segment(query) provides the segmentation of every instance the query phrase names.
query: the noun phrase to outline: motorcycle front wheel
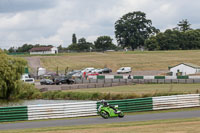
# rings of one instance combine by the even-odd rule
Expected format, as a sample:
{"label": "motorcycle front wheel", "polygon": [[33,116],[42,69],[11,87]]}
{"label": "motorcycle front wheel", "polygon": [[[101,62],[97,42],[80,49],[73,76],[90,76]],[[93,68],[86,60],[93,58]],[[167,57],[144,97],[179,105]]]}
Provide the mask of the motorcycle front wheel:
{"label": "motorcycle front wheel", "polygon": [[101,113],[100,111],[100,115],[105,119],[108,119],[109,118],[109,114],[106,112],[102,111]]}

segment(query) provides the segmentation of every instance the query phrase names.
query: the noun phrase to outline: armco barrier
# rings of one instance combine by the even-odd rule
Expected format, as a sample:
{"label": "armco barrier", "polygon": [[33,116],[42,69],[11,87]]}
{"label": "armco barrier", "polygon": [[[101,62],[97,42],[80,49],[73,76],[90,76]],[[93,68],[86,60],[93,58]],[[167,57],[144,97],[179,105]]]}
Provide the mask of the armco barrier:
{"label": "armco barrier", "polygon": [[[144,84],[151,84],[151,83],[155,84],[159,83],[159,84],[163,83],[164,84],[168,84],[175,83],[186,84],[190,83],[188,84],[195,83],[200,83],[200,79],[162,79],[164,77],[156,77],[161,79],[149,79],[151,78],[149,77],[144,77],[144,78],[145,79],[141,79],[139,78],[143,78],[143,77],[134,77],[137,79],[126,79],[119,77],[118,78],[112,79],[87,79],[89,80],[85,79],[82,79],[80,83],[80,80],[76,80],[76,84],[80,84],[81,87],[81,84],[87,84],[91,83],[95,84],[100,83],[104,84],[107,83],[125,83],[129,82],[129,83],[133,82],[131,83]],[[82,86],[81,88],[83,88]]]}
{"label": "armco barrier", "polygon": [[[17,107],[1,107],[0,110],[0,122],[8,121],[29,120],[47,119],[54,118],[78,117],[83,116],[90,116],[97,115],[97,110],[101,102],[97,101],[89,101],[87,102],[63,103],[59,104],[49,104],[33,105]],[[132,99],[120,100],[108,100],[109,105],[118,105],[120,110],[124,112],[128,112],[149,111],[154,110],[173,109],[178,108],[195,107],[199,107],[200,105],[200,95],[198,94],[189,94],[185,95],[180,95],[166,96],[143,98]]]}
{"label": "armco barrier", "polygon": [[200,94],[190,94],[186,95],[179,95],[169,96],[153,97],[153,110],[169,109],[178,108],[191,107],[195,107],[200,106],[199,95]]}
{"label": "armco barrier", "polygon": [[89,102],[81,102],[69,103],[53,104],[49,104],[33,105],[29,105],[28,108],[28,120],[45,119],[54,118],[58,118],[73,117],[88,116],[97,115],[97,109],[96,111],[97,106],[96,101],[91,101]]}
{"label": "armco barrier", "polygon": [[[153,110],[153,107],[152,98],[139,98],[137,99],[118,100],[112,100],[107,102],[111,105],[118,105],[119,109],[123,111],[124,112],[132,112],[145,111],[149,111]],[[97,108],[99,107],[100,103],[101,102],[97,102]]]}
{"label": "armco barrier", "polygon": [[0,110],[0,122],[9,121],[13,121],[24,120],[28,120],[27,107],[28,106],[21,106],[17,107],[1,107]]}
{"label": "armco barrier", "polygon": [[[130,77],[133,79],[200,79],[200,76],[136,76],[134,75]],[[97,76],[89,76],[89,79],[128,79],[128,75],[99,75]]]}

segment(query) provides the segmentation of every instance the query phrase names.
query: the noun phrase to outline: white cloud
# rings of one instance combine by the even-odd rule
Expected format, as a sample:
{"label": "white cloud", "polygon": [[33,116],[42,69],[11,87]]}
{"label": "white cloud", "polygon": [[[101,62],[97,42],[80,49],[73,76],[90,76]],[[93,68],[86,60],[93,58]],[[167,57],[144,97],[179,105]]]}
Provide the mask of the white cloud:
{"label": "white cloud", "polygon": [[[102,1],[86,0],[31,0],[28,2],[24,0],[13,0],[12,2],[8,3],[0,1],[0,48],[8,48],[12,46],[20,46],[24,43],[30,43],[34,44],[38,43],[45,44],[53,44],[57,46],[61,44],[65,47],[71,43],[72,34],[75,33],[78,39],[84,37],[89,41],[94,42],[98,36],[108,35],[112,37],[115,42],[114,35],[114,23],[123,15],[129,12],[137,11],[141,11],[146,13],[148,19],[152,20],[154,26],[155,26],[163,31],[168,28],[173,28],[182,19],[188,19],[194,28],[199,28],[200,24],[200,20],[198,12],[200,11],[198,5],[200,5],[200,1],[196,0],[191,1],[185,0],[139,0],[100,0]],[[14,6],[16,8],[10,8]]]}

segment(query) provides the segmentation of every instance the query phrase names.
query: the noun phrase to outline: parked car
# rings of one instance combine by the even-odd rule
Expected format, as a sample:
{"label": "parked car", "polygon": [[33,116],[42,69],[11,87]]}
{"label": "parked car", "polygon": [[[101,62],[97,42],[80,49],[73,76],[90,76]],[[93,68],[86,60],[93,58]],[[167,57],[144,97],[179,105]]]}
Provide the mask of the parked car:
{"label": "parked car", "polygon": [[68,74],[64,77],[70,78],[69,79],[73,78],[73,75],[77,74],[75,73],[80,73],[82,71],[80,70],[73,70],[73,71],[66,73]]}
{"label": "parked car", "polygon": [[53,85],[54,83],[52,80],[48,79],[41,79],[40,82],[41,85]]}
{"label": "parked car", "polygon": [[88,73],[87,76],[96,76],[100,74],[95,72],[93,73]]}
{"label": "parked car", "polygon": [[93,72],[91,73],[97,73],[102,74],[103,73],[103,69],[95,69],[91,71]]}
{"label": "parked car", "polygon": [[69,77],[60,77],[55,79],[55,83],[56,85],[63,84],[74,84],[75,82],[75,80],[73,79],[67,78]]}
{"label": "parked car", "polygon": [[78,72],[72,75],[73,80],[74,79],[77,78],[81,78],[83,74],[81,71],[79,72]]}
{"label": "parked car", "polygon": [[93,71],[95,69],[92,67],[90,68],[86,68],[80,72],[86,72],[87,73]]}
{"label": "parked car", "polygon": [[118,71],[117,69],[117,74],[128,73],[132,72],[131,71],[131,67],[121,67]]}
{"label": "parked car", "polygon": [[109,68],[103,68],[102,71],[102,73],[109,73],[113,71]]}

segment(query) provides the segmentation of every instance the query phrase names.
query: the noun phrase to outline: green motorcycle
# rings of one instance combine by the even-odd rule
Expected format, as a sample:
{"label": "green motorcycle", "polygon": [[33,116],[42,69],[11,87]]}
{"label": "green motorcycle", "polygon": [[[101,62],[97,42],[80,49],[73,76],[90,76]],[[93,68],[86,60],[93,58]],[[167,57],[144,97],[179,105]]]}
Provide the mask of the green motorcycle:
{"label": "green motorcycle", "polygon": [[116,117],[123,118],[124,117],[124,113],[120,110],[118,109],[118,105],[112,106],[107,103],[108,102],[102,101],[102,105],[99,106],[98,111],[98,112],[100,115],[101,116],[105,119],[107,119],[111,117]]}

